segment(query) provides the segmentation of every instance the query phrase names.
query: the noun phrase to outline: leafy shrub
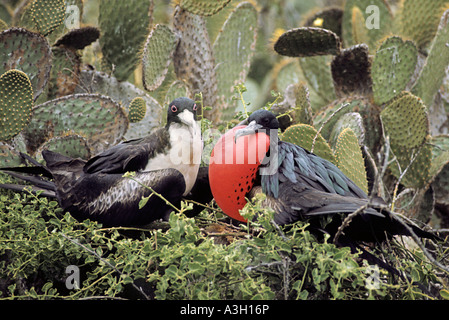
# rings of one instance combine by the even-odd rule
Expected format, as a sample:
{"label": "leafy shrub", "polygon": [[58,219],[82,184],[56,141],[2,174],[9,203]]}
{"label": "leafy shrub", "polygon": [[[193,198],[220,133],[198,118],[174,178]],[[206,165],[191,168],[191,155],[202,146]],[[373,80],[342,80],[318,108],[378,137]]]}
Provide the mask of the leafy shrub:
{"label": "leafy shrub", "polygon": [[[272,222],[272,212],[261,208],[259,202],[247,205],[244,214],[250,216],[262,211],[257,221],[249,225],[231,226],[222,218],[217,218],[206,209],[198,218],[187,218],[183,213],[172,213],[168,222],[149,229],[127,228],[104,228],[96,222],[88,221],[78,222],[67,213],[61,212],[55,201],[26,193],[20,194],[2,191],[0,209],[1,218],[0,233],[0,294],[3,299],[91,299],[107,297],[113,299],[336,299],[399,299],[440,298],[438,291],[444,287],[435,267],[428,262],[419,250],[407,250],[396,241],[388,244],[396,249],[397,261],[411,276],[412,280],[420,282],[421,286],[400,280],[394,281],[390,275],[358,259],[358,254],[352,254],[348,248],[339,248],[327,241],[320,243],[306,230],[307,225],[301,223],[282,229]],[[69,266],[75,266],[79,271],[80,282],[77,289],[70,285]],[[218,240],[227,238],[227,243]],[[424,294],[422,287],[429,289]]]}

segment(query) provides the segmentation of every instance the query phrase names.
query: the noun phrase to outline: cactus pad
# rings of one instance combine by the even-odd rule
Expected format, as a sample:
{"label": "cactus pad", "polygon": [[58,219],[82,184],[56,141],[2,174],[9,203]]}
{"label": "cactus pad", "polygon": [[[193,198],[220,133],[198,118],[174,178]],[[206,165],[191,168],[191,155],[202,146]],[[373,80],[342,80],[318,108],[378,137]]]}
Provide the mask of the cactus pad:
{"label": "cactus pad", "polygon": [[94,94],[75,94],[52,100],[37,106],[33,110],[33,118],[29,125],[24,131],[28,150],[32,153],[36,151],[39,146],[49,138],[62,135],[69,131],[85,136],[93,153],[97,153],[118,143],[121,139],[127,130],[129,121],[124,111],[119,104],[107,97]]}
{"label": "cactus pad", "polygon": [[[213,46],[214,55],[215,57],[218,94],[228,105],[232,104],[232,95],[235,85],[245,82],[250,66],[252,57],[255,50],[257,31],[258,15],[254,6],[248,2],[242,2],[233,10],[224,24],[221,31],[217,37]],[[229,115],[230,119],[234,113],[235,108],[227,108]]]}
{"label": "cactus pad", "polygon": [[95,27],[91,27],[84,27],[77,29],[73,29],[64,35],[55,42],[54,46],[60,46],[62,45],[66,47],[71,48],[78,50],[82,50],[83,49],[97,40],[100,36],[100,30]]}
{"label": "cactus pad", "polygon": [[402,0],[400,6],[398,14],[398,22],[400,33],[404,36],[413,40],[417,44],[418,48],[422,49],[428,45],[429,45],[436,33],[441,16],[448,3],[447,0]]}
{"label": "cactus pad", "polygon": [[227,5],[231,0],[180,0],[180,7],[189,12],[198,15],[203,16],[207,16],[214,15]]}
{"label": "cactus pad", "polygon": [[157,24],[151,31],[145,44],[142,57],[143,77],[143,84],[147,90],[152,91],[158,88],[162,83],[168,71],[168,68],[172,60],[174,52],[179,40],[175,34],[166,25]]}
{"label": "cactus pad", "polygon": [[51,49],[46,39],[42,36],[36,33],[31,32],[21,28],[11,28],[0,33],[0,42],[2,45],[0,48],[0,56],[5,57],[0,63],[0,74],[3,74],[6,70],[16,69],[20,70],[27,74],[30,79],[33,88],[34,100],[41,94],[49,79],[52,60],[52,56]]}
{"label": "cactus pad", "polygon": [[362,189],[366,194],[368,191],[368,187],[367,178],[364,160],[358,141],[360,140],[350,128],[345,128],[338,137],[335,149],[335,153],[337,165],[342,172]]}
{"label": "cactus pad", "polygon": [[146,38],[150,24],[150,15],[152,8],[152,1],[132,0],[125,1],[119,0],[100,0],[99,17],[99,27],[102,33],[100,40],[100,44],[103,54],[104,62],[110,66],[114,66],[114,74],[119,81],[127,80],[136,67],[138,60],[138,55]]}
{"label": "cactus pad", "polygon": [[[309,125],[305,124],[299,124],[288,127],[282,135],[282,141],[289,142],[297,145],[311,152],[313,146],[313,153],[321,157],[334,163],[336,163],[336,160],[332,150],[324,138],[319,134],[315,128]],[[315,145],[312,144],[315,138]]]}
{"label": "cactus pad", "polygon": [[289,30],[280,36],[274,44],[274,50],[281,55],[295,57],[306,57],[320,55],[335,55],[339,53],[340,49],[340,40],[338,36],[331,31],[325,29],[312,27],[302,27]]}
{"label": "cactus pad", "polygon": [[307,18],[306,22],[304,24],[305,27],[318,27],[329,30],[333,32],[341,39],[343,11],[340,7],[329,7],[317,13],[313,14],[313,16]]}
{"label": "cactus pad", "polygon": [[386,39],[382,44],[377,51],[372,65],[373,91],[375,104],[380,105],[389,101],[406,89],[406,87],[415,71],[418,57],[418,52],[412,41],[403,41],[400,37],[394,36]]}
{"label": "cactus pad", "polygon": [[435,96],[440,88],[446,73],[446,69],[449,64],[449,50],[447,45],[449,42],[449,9],[443,15],[437,32],[431,46],[427,61],[423,68],[415,86],[412,90],[414,94],[422,98],[427,107],[433,105]]}
{"label": "cactus pad", "polygon": [[42,35],[46,36],[62,24],[65,18],[66,8],[64,0],[34,0],[30,7],[31,13],[32,18],[35,24],[37,29]]}
{"label": "cactus pad", "polygon": [[357,137],[360,145],[365,143],[366,130],[364,125],[362,116],[357,112],[350,112],[341,116],[335,124],[332,129],[329,140],[330,145],[335,148],[339,136],[342,131],[347,128],[350,128]]}
{"label": "cactus pad", "polygon": [[312,57],[307,57],[299,58],[299,62],[304,76],[308,83],[310,87],[325,103],[329,103],[337,98],[336,97],[332,75],[330,66],[331,62],[331,56],[314,56]]}
{"label": "cactus pad", "polygon": [[0,140],[9,140],[23,130],[29,122],[33,105],[33,93],[31,83],[28,77],[24,72],[17,70],[9,70],[0,76]]}
{"label": "cactus pad", "polygon": [[391,102],[381,113],[381,117],[385,130],[385,134],[389,136],[391,145],[395,145],[411,149],[420,146],[425,140],[429,133],[429,122],[426,109],[421,100],[417,97],[408,92],[404,92],[401,96]]}
{"label": "cactus pad", "polygon": [[217,92],[217,81],[215,73],[215,61],[212,46],[209,39],[205,21],[203,17],[189,13],[178,6],[175,10],[173,24],[175,32],[179,33],[181,39],[174,55],[173,59],[175,71],[177,78],[186,81],[192,94],[196,94],[200,92],[203,94],[203,101],[205,106],[211,106],[215,108],[213,112],[204,112],[213,122],[218,122],[221,115],[221,111],[225,105],[223,104],[218,105]]}
{"label": "cactus pad", "polygon": [[347,0],[344,6],[344,10],[342,26],[342,37],[344,41],[344,47],[350,47],[360,43],[359,40],[367,43],[371,53],[375,52],[381,39],[392,29],[393,17],[389,7],[385,0]]}
{"label": "cactus pad", "polygon": [[145,100],[141,97],[135,97],[131,102],[129,106],[129,111],[128,116],[129,120],[131,123],[135,123],[140,121],[144,119],[146,112],[146,104]]}
{"label": "cactus pad", "polygon": [[1,142],[0,143],[0,167],[13,167],[18,166],[22,164],[22,158],[19,153],[18,151],[17,151],[11,146],[5,143]]}
{"label": "cactus pad", "polygon": [[41,160],[41,155],[42,151],[46,149],[59,153],[68,157],[75,158],[88,159],[91,157],[91,153],[87,139],[80,135],[72,133],[52,138],[47,141],[37,150],[36,154],[36,158],[38,161]]}
{"label": "cactus pad", "polygon": [[64,47],[52,47],[53,57],[53,63],[50,80],[48,88],[48,94],[47,99],[52,99],[67,95],[73,94],[78,84],[81,64],[81,60],[78,54],[74,51],[67,49]]}
{"label": "cactus pad", "polygon": [[[427,140],[423,145],[416,148],[410,149],[398,146],[391,146],[392,152],[396,159],[396,161],[392,162],[389,167],[391,171],[396,178],[399,178],[404,170],[408,167],[408,169],[401,181],[402,185],[409,188],[422,188],[429,182],[432,159],[432,146]],[[413,163],[410,162],[414,159]]]}

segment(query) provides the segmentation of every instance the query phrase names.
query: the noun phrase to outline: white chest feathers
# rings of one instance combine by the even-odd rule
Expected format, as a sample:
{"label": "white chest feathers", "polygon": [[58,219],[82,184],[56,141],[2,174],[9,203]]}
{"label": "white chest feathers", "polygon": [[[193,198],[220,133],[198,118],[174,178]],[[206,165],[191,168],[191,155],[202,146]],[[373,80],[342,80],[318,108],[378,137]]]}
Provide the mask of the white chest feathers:
{"label": "white chest feathers", "polygon": [[201,160],[203,148],[203,144],[201,136],[201,130],[199,125],[193,118],[193,114],[185,112],[185,114],[180,114],[179,116],[183,122],[179,124],[177,123],[170,125],[169,131],[171,148],[166,153],[160,154],[149,161],[145,169],[145,171],[169,168],[175,168],[183,174],[186,185],[186,189],[184,195],[187,195],[195,184]]}

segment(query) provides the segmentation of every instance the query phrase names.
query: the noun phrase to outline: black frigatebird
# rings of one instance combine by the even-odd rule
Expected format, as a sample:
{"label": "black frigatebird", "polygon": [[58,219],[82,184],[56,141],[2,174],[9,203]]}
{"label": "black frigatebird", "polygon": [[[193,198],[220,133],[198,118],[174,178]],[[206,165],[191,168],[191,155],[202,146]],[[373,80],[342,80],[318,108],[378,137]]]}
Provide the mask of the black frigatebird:
{"label": "black frigatebird", "polygon": [[[48,150],[41,152],[47,165],[43,165],[26,155],[22,156],[34,166],[28,167],[2,168],[1,170],[13,176],[32,183],[35,189],[44,191],[43,195],[56,197],[61,207],[79,220],[89,219],[98,221],[107,226],[116,226],[143,225],[164,217],[174,209],[164,201],[166,200],[178,207],[182,197],[188,196],[196,181],[201,160],[202,149],[201,130],[196,118],[197,106],[193,100],[183,97],[173,100],[168,106],[166,126],[153,131],[146,137],[123,142],[87,160],[70,158]],[[23,190],[24,185],[2,185],[0,187],[19,191]],[[139,209],[139,203],[142,197],[147,197],[153,194],[143,208]],[[124,177],[125,172],[137,172],[133,178]]]}
{"label": "black frigatebird", "polygon": [[[274,114],[266,110],[256,110],[247,120],[248,126],[240,125],[224,134],[214,147],[209,166],[210,187],[215,200],[226,215],[241,221],[245,221],[238,211],[246,205],[246,198],[251,199],[258,193],[263,193],[267,196],[263,204],[275,210],[274,221],[280,225],[287,225],[301,220],[309,223],[309,230],[319,238],[328,233],[341,246],[349,246],[355,251],[363,243],[369,242],[379,243],[395,235],[410,235],[409,229],[392,217],[394,213],[384,209],[383,200],[379,198],[372,200],[372,205],[368,205],[370,201],[369,197],[335,165],[297,145],[279,140],[277,134],[279,124]],[[436,240],[438,237],[413,225],[407,225],[417,236]],[[337,232],[346,216],[360,210],[345,227],[341,233]],[[369,254],[369,260],[373,261],[374,257]]]}

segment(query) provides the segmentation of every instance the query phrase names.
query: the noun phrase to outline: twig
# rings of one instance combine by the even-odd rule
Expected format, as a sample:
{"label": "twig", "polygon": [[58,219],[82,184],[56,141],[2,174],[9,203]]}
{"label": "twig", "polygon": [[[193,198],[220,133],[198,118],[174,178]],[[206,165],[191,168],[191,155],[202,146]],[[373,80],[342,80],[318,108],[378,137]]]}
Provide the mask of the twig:
{"label": "twig", "polygon": [[[125,275],[124,274],[107,260],[103,258],[94,251],[83,245],[77,241],[72,239],[63,233],[61,232],[59,233],[66,239],[87,251],[93,255],[97,258],[115,271],[121,276]],[[149,300],[150,299],[145,293],[142,289],[137,286],[136,286],[134,282],[132,282],[132,286],[145,297],[145,299]]]}
{"label": "twig", "polygon": [[356,210],[350,214],[344,219],[342,223],[339,227],[336,234],[335,235],[333,241],[334,244],[337,244],[338,242],[339,237],[343,234],[344,234],[343,230],[347,227],[348,227],[354,217],[366,210],[370,204],[368,201],[367,203]]}
{"label": "twig", "polygon": [[316,140],[320,134],[325,125],[334,117],[336,113],[337,113],[345,107],[349,105],[349,103],[344,103],[346,104],[342,104],[338,109],[334,111],[330,117],[325,120],[317,132],[313,140],[310,152],[312,152],[313,153]]}
{"label": "twig", "polygon": [[443,271],[447,273],[449,273],[449,269],[445,266],[444,266],[433,257],[432,257],[428,251],[424,246],[421,241],[421,240],[415,233],[409,225],[405,223],[394,213],[393,214],[392,212],[391,217],[402,225],[408,231],[410,235],[423,252],[425,256],[429,259],[430,262]]}

